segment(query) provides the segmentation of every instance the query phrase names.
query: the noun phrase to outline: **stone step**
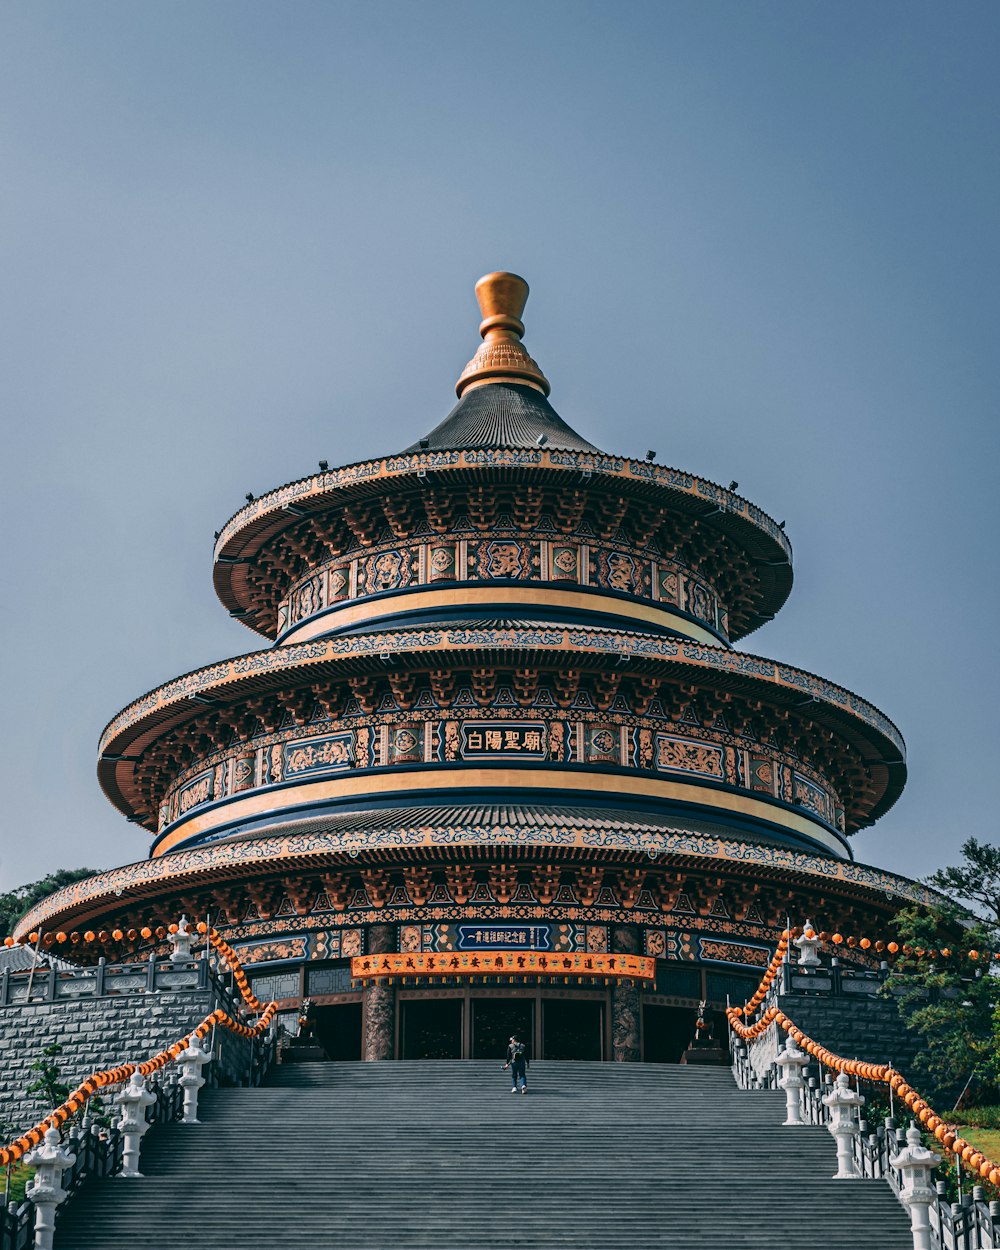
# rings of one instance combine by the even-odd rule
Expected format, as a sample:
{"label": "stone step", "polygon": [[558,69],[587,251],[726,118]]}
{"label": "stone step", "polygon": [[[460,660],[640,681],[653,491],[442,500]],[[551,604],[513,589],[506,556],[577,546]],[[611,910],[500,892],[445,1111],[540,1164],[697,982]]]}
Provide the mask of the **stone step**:
{"label": "stone step", "polygon": [[189,1242],[220,1250],[559,1250],[693,1250],[716,1245],[754,1250],[806,1244],[810,1250],[910,1250],[907,1216],[883,1181],[834,1182],[834,1142],[823,1127],[783,1128],[784,1097],[776,1092],[740,1092],[727,1069],[541,1062],[530,1070],[531,1094],[511,1096],[494,1062],[440,1061],[424,1063],[296,1065],[275,1069],[265,1087],[202,1091],[202,1126],[160,1125],[143,1142],[143,1179],[98,1181],[63,1210],[55,1250],[174,1250]]}

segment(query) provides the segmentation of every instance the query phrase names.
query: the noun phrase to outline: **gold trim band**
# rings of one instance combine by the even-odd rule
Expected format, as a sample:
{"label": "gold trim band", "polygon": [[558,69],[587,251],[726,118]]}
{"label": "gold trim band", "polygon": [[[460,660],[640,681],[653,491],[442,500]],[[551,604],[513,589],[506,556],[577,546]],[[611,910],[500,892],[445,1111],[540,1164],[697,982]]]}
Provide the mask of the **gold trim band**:
{"label": "gold trim band", "polygon": [[665,626],[692,640],[714,646],[726,646],[717,634],[666,608],[614,598],[599,594],[586,594],[552,587],[479,585],[449,583],[439,589],[427,588],[420,593],[401,592],[375,600],[345,601],[342,607],[331,607],[281,635],[279,646],[293,645],[330,632],[389,615],[401,610],[418,612],[443,606],[470,607],[478,605],[490,605],[534,608],[541,604],[590,613],[602,613],[634,621]]}
{"label": "gold trim band", "polygon": [[[283,787],[225,801],[175,825],[156,845],[153,855],[158,858],[184,842],[209,833],[220,826],[273,814],[276,822],[288,818],[287,811],[307,805],[405,791],[413,796],[432,791],[463,789],[519,789],[560,791],[565,801],[571,801],[575,793],[618,794],[695,804],[768,822],[823,845],[838,858],[844,857],[843,845],[818,822],[764,800],[691,782],[650,777],[543,768],[527,770],[514,767],[484,768],[457,766],[434,770],[396,769],[362,776],[342,775]],[[391,810],[386,813],[387,824],[392,820]]]}

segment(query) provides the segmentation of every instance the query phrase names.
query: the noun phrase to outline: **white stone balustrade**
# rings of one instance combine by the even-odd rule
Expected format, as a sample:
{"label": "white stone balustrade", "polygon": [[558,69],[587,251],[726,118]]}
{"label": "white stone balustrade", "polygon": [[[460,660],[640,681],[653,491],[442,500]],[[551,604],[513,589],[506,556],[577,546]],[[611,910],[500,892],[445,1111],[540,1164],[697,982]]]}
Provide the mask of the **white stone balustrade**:
{"label": "white stone balustrade", "polygon": [[156,1096],[146,1086],[145,1078],[138,1072],[133,1072],[125,1088],[116,1096],[115,1101],[121,1108],[121,1116],[118,1123],[124,1142],[122,1177],[142,1177],[139,1168],[139,1157],[141,1140],[150,1126],[146,1118],[146,1108],[156,1102]]}
{"label": "white stone balustrade", "polygon": [[831,1118],[828,1127],[836,1142],[837,1156],[837,1170],[833,1179],[853,1179],[860,1176],[854,1156],[854,1139],[859,1131],[858,1119],[854,1112],[865,1103],[865,1097],[850,1088],[848,1075],[841,1072],[835,1080],[832,1091],[821,1099],[830,1112]]}
{"label": "white stone balustrade", "polygon": [[58,1129],[51,1127],[45,1133],[43,1143],[25,1156],[25,1163],[36,1169],[33,1179],[26,1188],[25,1195],[35,1206],[34,1250],[52,1250],[55,1225],[55,1210],[67,1196],[67,1192],[62,1186],[62,1176],[64,1171],[76,1162],[76,1156],[62,1148]]}
{"label": "white stone balustrade", "polygon": [[793,1039],[789,1037],[784,1048],[777,1056],[776,1063],[780,1073],[778,1085],[786,1094],[786,1114],[785,1125],[800,1125],[804,1123],[802,1112],[802,1092],[805,1087],[803,1070],[810,1062],[809,1057],[797,1047]]}
{"label": "white stone balustrade", "polygon": [[[821,963],[818,953],[820,942],[811,920],[807,920],[803,928],[803,933],[793,939],[793,944],[798,948],[799,952],[797,963],[799,967],[818,967]],[[813,937],[807,937],[808,933],[812,933]]]}
{"label": "white stone balustrade", "polygon": [[910,1211],[912,1237],[914,1250],[931,1250],[930,1206],[936,1200],[936,1193],[931,1178],[932,1170],[940,1161],[940,1155],[922,1146],[920,1133],[914,1122],[906,1133],[907,1145],[889,1160],[891,1166],[902,1174],[902,1187],[899,1199]]}
{"label": "white stone balustrade", "polygon": [[179,1083],[183,1090],[183,1113],[181,1122],[188,1125],[199,1124],[197,1116],[199,1090],[205,1083],[205,1079],[201,1074],[201,1070],[212,1058],[211,1054],[202,1049],[197,1039],[192,1037],[188,1046],[177,1058],[181,1071]]}

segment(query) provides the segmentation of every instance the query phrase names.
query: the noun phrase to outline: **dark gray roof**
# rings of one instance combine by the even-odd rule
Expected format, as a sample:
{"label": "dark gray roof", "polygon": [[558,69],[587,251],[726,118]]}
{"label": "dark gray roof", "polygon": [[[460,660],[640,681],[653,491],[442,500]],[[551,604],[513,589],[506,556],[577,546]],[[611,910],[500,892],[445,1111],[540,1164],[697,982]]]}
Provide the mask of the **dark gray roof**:
{"label": "dark gray roof", "polygon": [[524,828],[551,829],[555,828],[692,833],[725,838],[730,841],[772,842],[759,832],[747,833],[730,826],[695,817],[680,817],[652,810],[630,810],[626,808],[549,803],[457,803],[417,806],[384,806],[340,811],[269,825],[263,822],[231,831],[225,841],[289,835],[336,833],[346,836],[387,829],[469,826],[488,828],[505,825]]}
{"label": "dark gray roof", "polygon": [[[35,951],[29,946],[16,945],[9,948],[0,946],[0,972],[6,969],[13,973],[27,971],[36,963]],[[72,966],[66,961],[54,956],[49,952],[43,949],[37,957],[37,965],[40,969],[49,966],[60,968],[66,968]]]}
{"label": "dark gray roof", "polygon": [[[532,387],[503,382],[477,386],[467,391],[444,420],[427,437],[429,450],[447,450],[479,447],[502,448],[506,447],[527,448],[536,446],[540,435],[546,435],[546,446],[559,450],[598,451],[596,447],[572,430],[555,411],[544,396]],[[418,442],[405,449],[408,454],[422,449]]]}

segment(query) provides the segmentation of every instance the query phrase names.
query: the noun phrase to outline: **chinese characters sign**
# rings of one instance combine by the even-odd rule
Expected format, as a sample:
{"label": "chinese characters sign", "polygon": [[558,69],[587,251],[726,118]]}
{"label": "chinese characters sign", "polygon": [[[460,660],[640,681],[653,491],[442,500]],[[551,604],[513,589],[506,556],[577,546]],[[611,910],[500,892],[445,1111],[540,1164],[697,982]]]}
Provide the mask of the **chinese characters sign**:
{"label": "chinese characters sign", "polygon": [[533,951],[485,951],[480,954],[465,952],[447,953],[377,954],[352,958],[351,973],[353,980],[389,979],[424,976],[450,977],[504,975],[539,976],[623,979],[651,981],[655,979],[655,960],[651,957],[629,954],[552,953]]}
{"label": "chinese characters sign", "polygon": [[550,926],[510,925],[464,925],[459,926],[457,947],[459,951],[478,950],[507,950],[519,948],[527,950],[544,951],[552,950]]}
{"label": "chinese characters sign", "polygon": [[515,722],[507,723],[466,721],[462,726],[462,755],[464,759],[499,758],[524,758],[542,760],[546,758],[545,725],[540,722]]}

